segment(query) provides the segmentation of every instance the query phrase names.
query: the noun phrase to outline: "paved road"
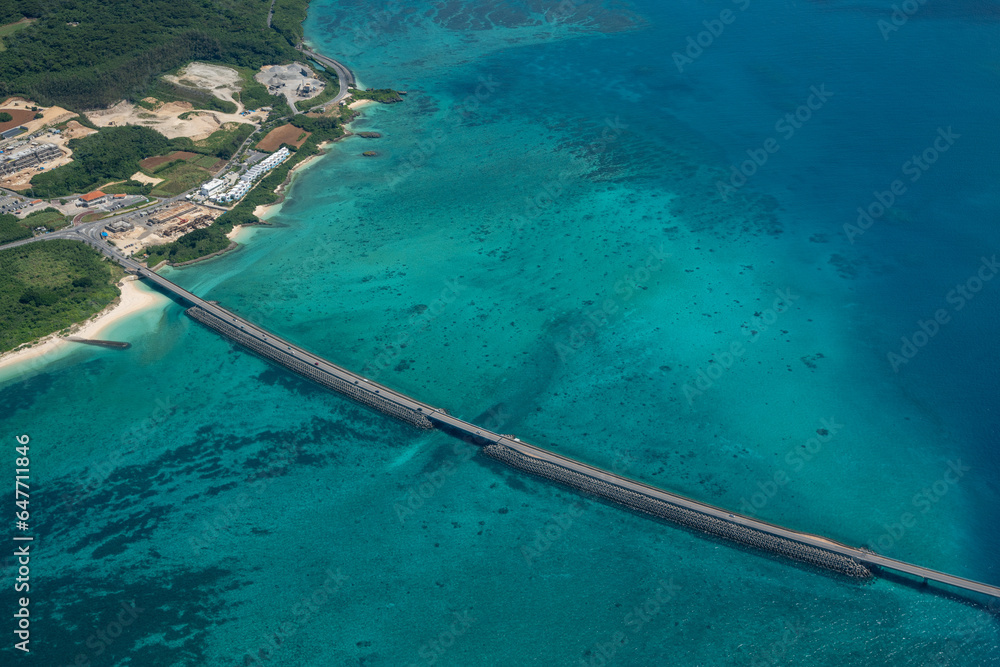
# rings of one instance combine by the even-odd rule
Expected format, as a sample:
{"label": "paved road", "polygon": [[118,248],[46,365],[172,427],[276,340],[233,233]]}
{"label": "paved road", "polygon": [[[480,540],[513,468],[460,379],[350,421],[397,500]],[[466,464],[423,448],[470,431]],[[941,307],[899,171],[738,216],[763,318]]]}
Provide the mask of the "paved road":
{"label": "paved road", "polygon": [[325,109],[330,106],[337,105],[349,95],[348,88],[356,88],[356,81],[352,72],[345,66],[339,62],[333,59],[314,52],[301,45],[297,48],[304,54],[312,58],[329,69],[334,70],[338,77],[340,89],[336,97],[320,106]]}

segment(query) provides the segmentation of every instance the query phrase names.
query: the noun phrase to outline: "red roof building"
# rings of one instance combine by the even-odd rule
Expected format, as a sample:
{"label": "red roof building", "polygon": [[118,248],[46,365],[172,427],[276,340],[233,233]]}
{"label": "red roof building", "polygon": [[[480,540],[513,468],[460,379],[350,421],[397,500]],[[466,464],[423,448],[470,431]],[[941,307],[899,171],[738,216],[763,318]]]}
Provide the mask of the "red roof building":
{"label": "red roof building", "polygon": [[76,205],[87,208],[94,205],[104,202],[107,198],[106,194],[98,190],[99,191],[94,191],[81,196],[77,201]]}

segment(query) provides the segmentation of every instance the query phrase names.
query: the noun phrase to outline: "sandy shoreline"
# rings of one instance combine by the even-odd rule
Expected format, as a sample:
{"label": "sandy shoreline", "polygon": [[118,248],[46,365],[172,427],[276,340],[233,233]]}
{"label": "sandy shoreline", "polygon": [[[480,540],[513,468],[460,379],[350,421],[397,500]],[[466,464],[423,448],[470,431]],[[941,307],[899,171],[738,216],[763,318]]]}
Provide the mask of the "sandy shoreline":
{"label": "sandy shoreline", "polygon": [[232,228],[226,235],[229,240],[238,243],[243,239],[248,236],[253,226],[237,225]]}
{"label": "sandy shoreline", "polygon": [[[70,326],[68,335],[84,338],[99,338],[100,334],[112,325],[129,316],[149,308],[169,302],[167,297],[148,289],[139,288],[134,277],[128,276],[119,285],[121,292],[120,297],[103,310],[93,316],[88,321]],[[52,334],[35,342],[33,346],[5,353],[0,358],[0,370],[34,361],[38,366],[46,362],[44,358],[73,344],[58,334]]]}
{"label": "sandy shoreline", "polygon": [[279,200],[271,204],[256,206],[252,214],[259,218],[264,218],[275,213],[279,210],[284,199],[283,193],[288,186],[290,186],[294,175],[304,169],[311,164],[315,164],[318,158],[322,157],[325,153],[324,148],[332,142],[328,141],[324,141],[318,145],[320,153],[308,157],[304,160],[293,167],[289,172],[284,182],[275,189],[275,193],[279,195]]}
{"label": "sandy shoreline", "polygon": [[[72,343],[64,337],[98,338],[101,332],[128,316],[170,301],[167,297],[148,289],[137,286],[135,277],[127,276],[119,285],[121,296],[85,322],[72,325],[66,335],[52,334],[36,341],[28,346],[0,355],[0,372],[6,371],[15,366],[24,365],[27,372],[29,363],[37,367],[44,365],[52,354],[66,350]],[[292,168],[284,182],[274,190],[280,197],[278,201],[269,205],[256,207],[253,214],[262,219],[279,211],[284,198],[284,192],[291,184],[296,173],[317,162],[325,153],[324,148],[332,142],[326,141],[318,145],[320,152],[307,158]],[[235,243],[249,235],[254,226],[235,226],[226,236]],[[357,100],[348,106],[353,109],[359,109],[376,102],[372,100]]]}

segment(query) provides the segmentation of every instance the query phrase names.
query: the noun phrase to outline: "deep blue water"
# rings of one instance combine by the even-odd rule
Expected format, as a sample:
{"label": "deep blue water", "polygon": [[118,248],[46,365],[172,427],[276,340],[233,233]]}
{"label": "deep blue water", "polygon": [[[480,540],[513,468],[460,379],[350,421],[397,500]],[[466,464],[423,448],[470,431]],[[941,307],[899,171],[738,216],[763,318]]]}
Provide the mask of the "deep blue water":
{"label": "deep blue water", "polygon": [[[408,90],[404,104],[366,108],[353,129],[380,131],[378,144],[349,137],[298,177],[280,211],[237,252],[168,276],[319,353],[469,419],[697,498],[974,579],[999,584],[997,384],[998,280],[973,287],[997,250],[999,8],[994,2],[928,2],[884,40],[878,21],[891,21],[892,7],[854,2],[635,2],[628,6],[448,3],[439,6],[313,1],[305,32],[316,47],[349,63],[364,84]],[[113,333],[135,343],[125,354],[86,349],[0,384],[5,434],[31,433],[38,498],[38,653],[44,664],[69,664],[80,654],[93,664],[467,665],[1000,664],[1000,635],[995,614],[886,579],[862,585],[713,541],[603,505],[495,465],[440,434],[421,434],[352,405],[230,346],[168,305],[124,323]],[[672,57],[721,16],[730,22],[680,69]],[[896,201],[861,234],[848,227],[898,180]],[[144,610],[110,643],[99,637],[133,599]],[[732,193],[718,186],[755,155],[753,174]],[[923,343],[905,363],[889,358],[915,337]],[[933,165],[913,167],[943,134]]]}

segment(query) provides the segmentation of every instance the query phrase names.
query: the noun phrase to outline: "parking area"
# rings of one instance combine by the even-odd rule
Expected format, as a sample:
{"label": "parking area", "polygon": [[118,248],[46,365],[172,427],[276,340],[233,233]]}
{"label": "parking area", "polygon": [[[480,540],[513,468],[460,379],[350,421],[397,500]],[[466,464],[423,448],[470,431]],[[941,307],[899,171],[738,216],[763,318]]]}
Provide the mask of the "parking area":
{"label": "parking area", "polygon": [[22,198],[10,196],[0,196],[0,214],[15,214],[28,206],[28,200]]}

